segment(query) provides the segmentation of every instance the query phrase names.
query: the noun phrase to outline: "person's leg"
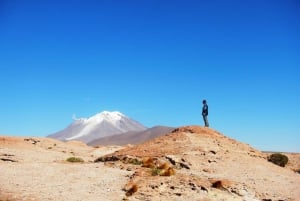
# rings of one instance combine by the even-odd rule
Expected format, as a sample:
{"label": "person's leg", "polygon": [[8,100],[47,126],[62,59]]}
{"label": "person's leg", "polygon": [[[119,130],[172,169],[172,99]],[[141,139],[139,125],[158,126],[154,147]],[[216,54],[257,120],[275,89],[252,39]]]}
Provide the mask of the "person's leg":
{"label": "person's leg", "polygon": [[209,127],[209,125],[208,121],[207,116],[203,116],[204,121],[205,125],[205,127]]}

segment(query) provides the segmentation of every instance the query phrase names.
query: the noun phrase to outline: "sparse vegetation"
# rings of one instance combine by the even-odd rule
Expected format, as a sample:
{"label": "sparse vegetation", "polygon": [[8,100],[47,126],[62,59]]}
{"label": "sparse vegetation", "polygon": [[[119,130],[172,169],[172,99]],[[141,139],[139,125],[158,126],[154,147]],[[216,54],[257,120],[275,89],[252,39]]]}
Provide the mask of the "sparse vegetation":
{"label": "sparse vegetation", "polygon": [[141,165],[142,163],[142,161],[137,158],[131,158],[126,156],[124,157],[116,156],[112,155],[114,156],[102,156],[94,160],[95,163],[100,162],[109,162],[120,161],[126,164]]}
{"label": "sparse vegetation", "polygon": [[119,157],[115,156],[102,156],[94,160],[95,163],[100,162],[111,162],[118,161],[121,159]]}
{"label": "sparse vegetation", "polygon": [[285,166],[288,162],[288,158],[287,156],[280,153],[273,153],[275,154],[271,154],[268,158],[268,161],[273,163],[279,166],[284,167],[285,167]]}
{"label": "sparse vegetation", "polygon": [[169,168],[169,164],[167,163],[163,163],[157,167],[160,169],[168,169]]}
{"label": "sparse vegetation", "polygon": [[154,176],[160,175],[160,174],[162,170],[163,169],[160,169],[156,167],[152,168],[151,169],[151,175]]}
{"label": "sparse vegetation", "polygon": [[74,163],[82,163],[85,161],[81,158],[77,157],[69,157],[66,161]]}
{"label": "sparse vegetation", "polygon": [[148,157],[148,158],[143,159],[142,163],[142,167],[150,168],[154,168],[155,166],[153,158]]}
{"label": "sparse vegetation", "polygon": [[164,169],[162,170],[159,175],[162,176],[171,176],[175,174],[175,170],[171,167],[168,167],[170,168]]}
{"label": "sparse vegetation", "polygon": [[135,165],[141,165],[142,163],[142,161],[141,161],[136,158],[129,160],[129,163]]}
{"label": "sparse vegetation", "polygon": [[149,168],[151,169],[151,175],[154,176],[158,176],[156,175],[163,176],[170,176],[175,174],[175,169],[174,171],[173,167],[170,167],[170,164],[166,162],[158,161],[157,159],[149,157],[145,158],[144,158],[142,162],[142,167]]}
{"label": "sparse vegetation", "polygon": [[126,196],[131,196],[133,193],[137,192],[138,188],[137,184],[133,184],[126,192]]}
{"label": "sparse vegetation", "polygon": [[52,147],[48,147],[48,149],[52,149]]}
{"label": "sparse vegetation", "polygon": [[155,168],[151,168],[151,175],[154,176],[171,176],[175,174],[175,170],[171,167],[167,167],[164,169],[162,169],[158,167],[153,167]]}
{"label": "sparse vegetation", "polygon": [[214,188],[221,189],[225,188],[223,186],[223,182],[219,180],[217,181],[212,182],[212,187]]}

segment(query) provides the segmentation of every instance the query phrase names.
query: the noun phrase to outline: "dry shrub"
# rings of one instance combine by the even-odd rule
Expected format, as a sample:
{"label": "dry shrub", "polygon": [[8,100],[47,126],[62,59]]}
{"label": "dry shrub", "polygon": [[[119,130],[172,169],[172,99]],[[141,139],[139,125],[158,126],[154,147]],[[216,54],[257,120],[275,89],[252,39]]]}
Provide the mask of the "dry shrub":
{"label": "dry shrub", "polygon": [[171,176],[175,174],[175,170],[171,167],[168,167],[170,168],[164,169],[162,170],[159,175],[162,176]]}
{"label": "dry shrub", "polygon": [[127,191],[126,189],[126,196],[130,196],[134,194],[136,191],[137,193],[138,188],[137,184],[132,184],[128,189]]}
{"label": "dry shrub", "polygon": [[81,158],[75,157],[69,157],[66,161],[74,163],[74,162],[77,163],[75,162],[81,163],[85,161]]}
{"label": "dry shrub", "polygon": [[163,176],[170,176],[175,174],[175,170],[171,167],[170,168],[170,164],[167,162],[157,161],[159,160],[149,157],[145,158],[144,158],[142,162],[142,167],[151,168],[151,175],[154,176],[158,176],[156,175]]}
{"label": "dry shrub", "polygon": [[273,153],[275,154],[271,154],[268,158],[268,162],[269,161],[279,166],[284,167],[285,167],[285,166],[288,162],[288,157],[285,155],[278,153]]}
{"label": "dry shrub", "polygon": [[221,189],[225,187],[223,187],[223,182],[219,180],[212,183],[212,185],[213,188]]}
{"label": "dry shrub", "polygon": [[162,164],[157,167],[160,169],[165,169],[165,170],[169,168],[169,164],[165,162],[165,163]]}
{"label": "dry shrub", "polygon": [[122,158],[121,161],[126,164],[140,165],[144,162],[141,161],[137,158],[131,158],[126,156]]}
{"label": "dry shrub", "polygon": [[151,175],[154,176],[160,175],[162,170],[158,168],[154,167],[156,168],[152,168],[151,171]]}
{"label": "dry shrub", "polygon": [[148,158],[144,158],[142,162],[142,167],[150,168],[154,168],[155,166],[153,158],[149,157]]}
{"label": "dry shrub", "polygon": [[121,159],[119,157],[115,156],[102,156],[94,160],[95,163],[100,162],[111,162],[118,161]]}
{"label": "dry shrub", "polygon": [[141,165],[142,163],[143,162],[135,158],[130,160],[129,159],[129,163],[135,165]]}
{"label": "dry shrub", "polygon": [[157,166],[151,169],[151,172],[153,176],[158,176],[156,175],[163,176],[171,176],[175,174],[175,170],[171,167],[170,166],[168,163],[164,163],[162,164]]}

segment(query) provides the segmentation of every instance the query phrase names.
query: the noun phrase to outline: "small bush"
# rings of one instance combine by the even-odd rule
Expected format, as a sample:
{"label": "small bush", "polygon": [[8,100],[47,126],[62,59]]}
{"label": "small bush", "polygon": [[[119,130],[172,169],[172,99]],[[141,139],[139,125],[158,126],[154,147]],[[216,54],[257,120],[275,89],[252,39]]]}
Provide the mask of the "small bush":
{"label": "small bush", "polygon": [[175,174],[175,170],[173,168],[169,167],[170,168],[164,169],[162,170],[159,175],[162,176],[171,176]]}
{"label": "small bush", "polygon": [[276,154],[272,154],[268,157],[268,161],[273,163],[279,166],[284,167],[285,167],[285,166],[288,162],[288,157],[285,155],[278,153],[274,153]]}
{"label": "small bush", "polygon": [[143,162],[135,158],[131,160],[129,160],[129,164],[130,163],[134,165],[141,165],[142,163]]}
{"label": "small bush", "polygon": [[151,171],[152,176],[155,176],[160,175],[160,174],[162,170],[163,169],[156,168],[152,168]]}
{"label": "small bush", "polygon": [[71,157],[67,159],[68,162],[77,163],[75,162],[81,163],[85,161],[81,158],[75,157]]}
{"label": "small bush", "polygon": [[222,181],[218,180],[219,181],[215,181],[213,182],[211,187],[219,189],[224,189],[224,186],[222,185],[224,185]]}
{"label": "small bush", "polygon": [[142,162],[142,167],[150,168],[154,168],[155,167],[154,160],[153,158],[147,157],[149,158],[144,158]]}
{"label": "small bush", "polygon": [[115,156],[102,156],[94,160],[95,163],[100,162],[111,162],[118,161],[121,159],[119,157]]}
{"label": "small bush", "polygon": [[138,188],[137,184],[133,184],[126,192],[126,196],[132,196],[133,194],[133,193],[137,192]]}
{"label": "small bush", "polygon": [[164,164],[160,164],[158,167],[159,169],[163,169],[167,170],[169,168],[169,164],[167,163],[162,163]]}

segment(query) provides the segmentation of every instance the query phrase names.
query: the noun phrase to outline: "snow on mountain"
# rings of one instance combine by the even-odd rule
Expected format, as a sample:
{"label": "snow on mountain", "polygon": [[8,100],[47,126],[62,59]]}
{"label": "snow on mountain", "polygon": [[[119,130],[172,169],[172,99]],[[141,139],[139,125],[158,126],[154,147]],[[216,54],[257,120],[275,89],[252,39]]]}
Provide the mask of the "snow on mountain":
{"label": "snow on mountain", "polygon": [[89,118],[84,118],[76,119],[73,123],[63,130],[48,136],[49,137],[65,141],[72,140],[79,140],[88,143],[96,139],[104,137],[109,136],[125,133],[129,131],[142,131],[146,129],[146,127],[136,121],[131,119],[123,114],[117,111],[112,112],[104,111],[93,116]]}

